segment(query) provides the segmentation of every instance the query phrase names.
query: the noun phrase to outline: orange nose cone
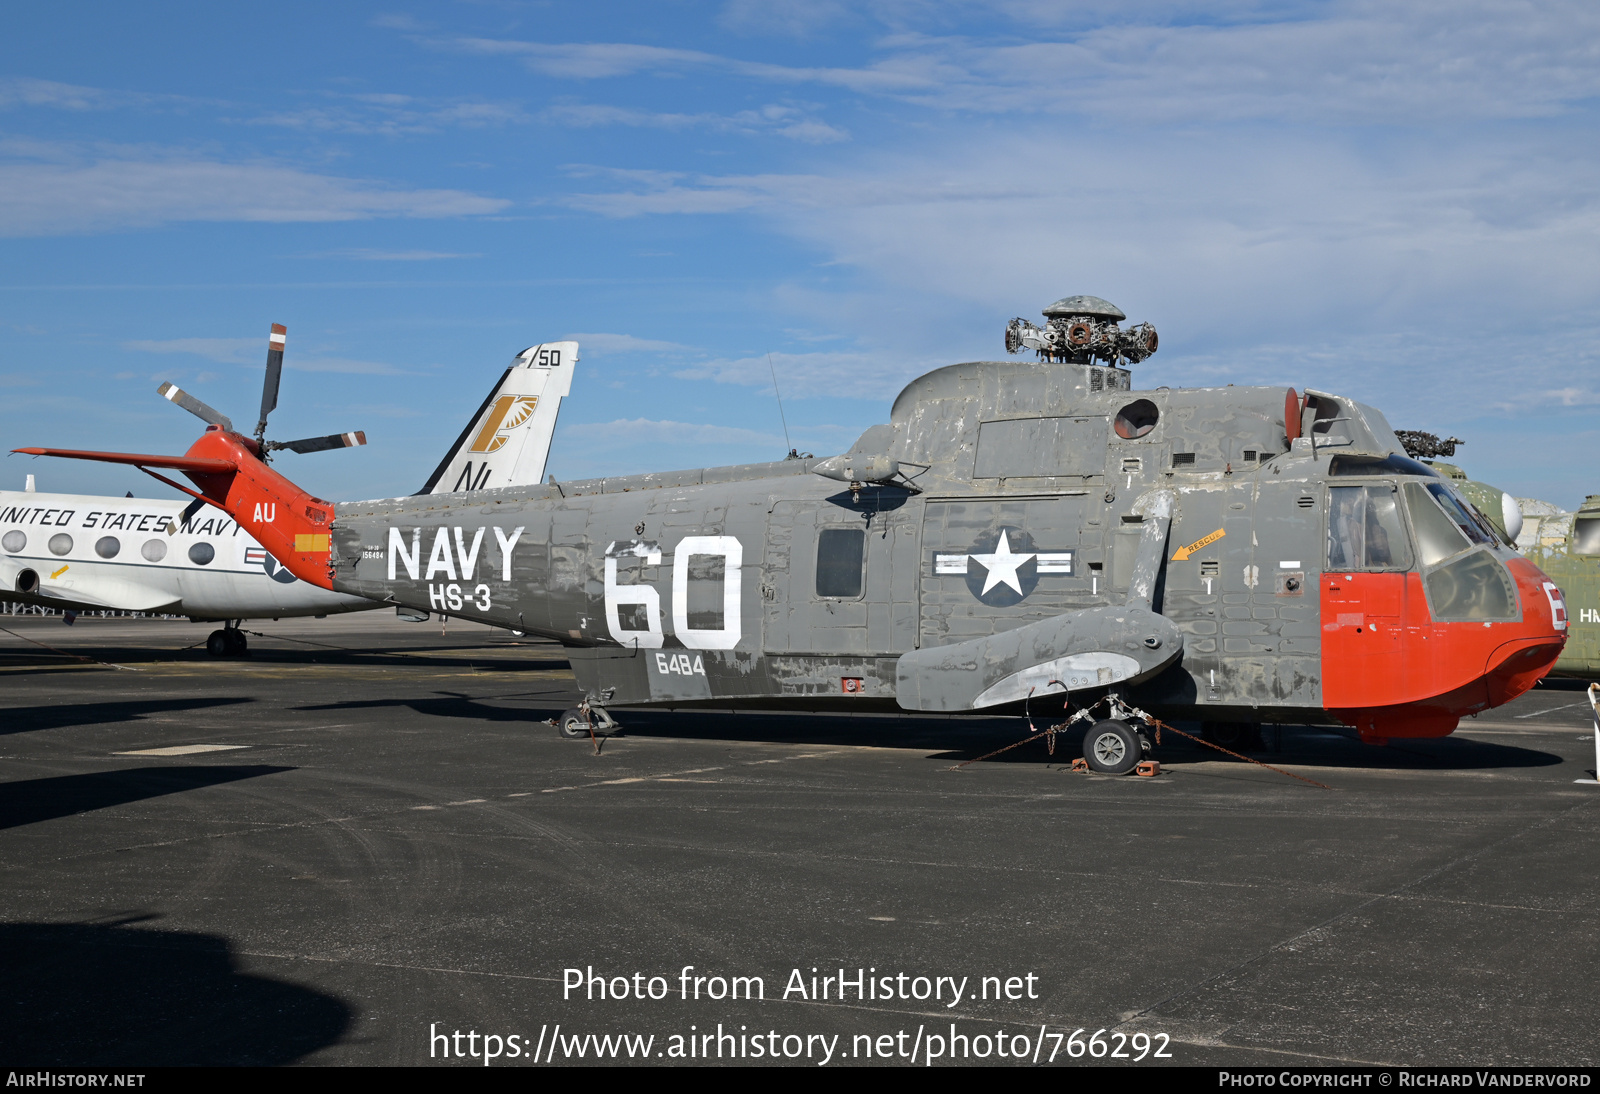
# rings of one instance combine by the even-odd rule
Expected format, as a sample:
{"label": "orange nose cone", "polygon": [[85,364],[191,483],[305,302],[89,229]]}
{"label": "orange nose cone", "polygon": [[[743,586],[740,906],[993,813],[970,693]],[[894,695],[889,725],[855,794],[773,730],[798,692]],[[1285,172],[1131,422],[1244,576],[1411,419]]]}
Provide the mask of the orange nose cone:
{"label": "orange nose cone", "polygon": [[1322,614],[1324,706],[1328,711],[1373,742],[1392,737],[1438,737],[1453,732],[1461,716],[1502,705],[1529,689],[1552,668],[1566,641],[1567,619],[1561,592],[1536,566],[1519,556],[1505,562],[1517,590],[1519,620],[1440,622],[1432,619],[1420,574],[1330,574],[1323,577]]}

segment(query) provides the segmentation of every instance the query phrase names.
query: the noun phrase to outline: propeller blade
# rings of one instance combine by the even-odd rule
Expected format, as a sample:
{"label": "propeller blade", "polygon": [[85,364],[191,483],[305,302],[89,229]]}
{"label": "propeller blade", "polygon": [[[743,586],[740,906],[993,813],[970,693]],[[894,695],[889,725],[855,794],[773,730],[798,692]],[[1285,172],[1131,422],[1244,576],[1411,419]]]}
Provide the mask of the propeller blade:
{"label": "propeller blade", "polygon": [[273,449],[286,449],[302,454],[365,445],[367,441],[363,431],[352,432],[285,442],[268,442]]}
{"label": "propeller blade", "polygon": [[255,432],[258,439],[263,438],[269,413],[276,408],[283,364],[283,355],[286,342],[286,326],[274,323],[271,327],[259,420]]}
{"label": "propeller blade", "polygon": [[234,429],[231,419],[203,402],[195,398],[169,382],[163,382],[158,388],[158,394],[195,415],[210,424],[217,425],[231,433]]}

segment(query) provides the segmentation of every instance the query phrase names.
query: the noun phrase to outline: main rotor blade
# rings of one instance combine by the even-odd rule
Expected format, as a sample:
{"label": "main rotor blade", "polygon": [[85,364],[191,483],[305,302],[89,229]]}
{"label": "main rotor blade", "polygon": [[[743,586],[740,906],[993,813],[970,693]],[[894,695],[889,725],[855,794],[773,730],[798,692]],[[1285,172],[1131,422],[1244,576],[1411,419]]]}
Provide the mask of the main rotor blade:
{"label": "main rotor blade", "polygon": [[158,394],[195,415],[210,424],[217,425],[223,429],[232,432],[234,428],[230,418],[169,382],[163,382],[158,388]]}
{"label": "main rotor blade", "polygon": [[286,337],[286,326],[274,323],[271,327],[259,420],[255,431],[258,439],[263,437],[270,412],[277,406]]}
{"label": "main rotor blade", "polygon": [[285,442],[270,442],[269,446],[274,449],[286,449],[302,454],[365,445],[367,441],[363,431],[352,432]]}

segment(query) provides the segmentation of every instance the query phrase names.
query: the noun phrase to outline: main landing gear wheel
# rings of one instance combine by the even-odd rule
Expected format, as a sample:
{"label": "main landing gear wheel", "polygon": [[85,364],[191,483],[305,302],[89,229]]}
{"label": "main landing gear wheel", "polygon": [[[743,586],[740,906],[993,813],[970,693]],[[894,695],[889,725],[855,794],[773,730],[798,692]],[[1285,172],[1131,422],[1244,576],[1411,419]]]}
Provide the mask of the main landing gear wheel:
{"label": "main landing gear wheel", "polygon": [[1083,755],[1091,770],[1104,774],[1123,775],[1129,773],[1144,757],[1144,744],[1140,735],[1126,723],[1118,720],[1106,720],[1094,724],[1084,737]]}
{"label": "main landing gear wheel", "polygon": [[558,720],[557,727],[559,736],[565,739],[575,739],[588,738],[591,732],[589,720],[585,716],[583,712],[576,708],[572,708],[563,713]]}
{"label": "main landing gear wheel", "polygon": [[214,657],[236,657],[243,656],[249,651],[246,636],[238,629],[229,627],[211,632],[206,641],[207,653]]}

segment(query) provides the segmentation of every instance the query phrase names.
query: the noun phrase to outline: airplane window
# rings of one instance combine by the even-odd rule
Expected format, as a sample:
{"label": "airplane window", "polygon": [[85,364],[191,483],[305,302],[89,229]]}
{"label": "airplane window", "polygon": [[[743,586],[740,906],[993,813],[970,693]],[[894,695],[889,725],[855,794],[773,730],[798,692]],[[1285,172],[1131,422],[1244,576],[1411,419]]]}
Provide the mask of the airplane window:
{"label": "airplane window", "polygon": [[816,595],[823,597],[853,598],[861,595],[865,536],[864,530],[857,528],[827,528],[819,530],[816,573]]}
{"label": "airplane window", "polygon": [[73,539],[69,534],[59,533],[49,538],[48,547],[51,552],[57,555],[66,555],[73,549]]}
{"label": "airplane window", "polygon": [[215,557],[215,550],[209,543],[199,542],[189,547],[188,556],[190,561],[197,565],[208,565]]}
{"label": "airplane window", "polygon": [[1135,439],[1144,436],[1153,430],[1159,419],[1159,412],[1154,403],[1146,399],[1139,399],[1123,407],[1118,413],[1114,422],[1114,429],[1118,436],[1124,439]]}
{"label": "airplane window", "polygon": [[1589,556],[1600,555],[1600,517],[1582,516],[1575,518],[1571,554]]}
{"label": "airplane window", "polygon": [[1409,565],[1409,548],[1400,517],[1394,488],[1389,486],[1333,487],[1330,492],[1328,566],[1333,570],[1364,570],[1403,569]]}
{"label": "airplane window", "polygon": [[101,557],[107,559],[113,558],[120,552],[120,541],[115,537],[107,536],[99,539],[95,545],[95,551]]}
{"label": "airplane window", "polygon": [[1471,621],[1515,618],[1516,600],[1513,588],[1503,568],[1493,555],[1485,551],[1476,551],[1444,565],[1426,576],[1425,581],[1434,619],[1444,621]]}
{"label": "airplane window", "polygon": [[1405,491],[1415,533],[1418,541],[1420,560],[1423,566],[1430,566],[1462,551],[1470,544],[1455,522],[1445,515],[1423,484],[1413,482],[1406,484]]}
{"label": "airplane window", "polygon": [[8,552],[14,553],[22,551],[26,546],[27,540],[25,534],[19,530],[11,530],[4,535],[3,539],[0,539],[0,545]]}
{"label": "airplane window", "polygon": [[141,548],[141,556],[149,562],[159,562],[163,560],[167,552],[167,546],[165,542],[159,539],[152,539],[145,542]]}

